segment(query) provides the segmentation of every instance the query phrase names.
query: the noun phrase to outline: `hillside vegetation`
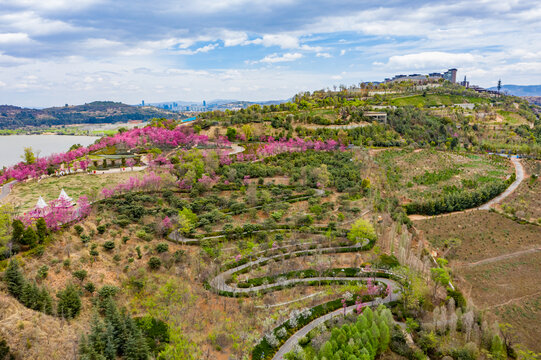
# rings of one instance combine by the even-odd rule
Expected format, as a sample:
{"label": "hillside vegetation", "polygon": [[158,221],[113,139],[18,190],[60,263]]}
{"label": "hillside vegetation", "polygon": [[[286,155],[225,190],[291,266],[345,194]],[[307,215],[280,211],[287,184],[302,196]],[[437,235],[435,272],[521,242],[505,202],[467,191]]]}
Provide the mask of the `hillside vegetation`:
{"label": "hillside vegetation", "polygon": [[30,109],[4,105],[0,106],[0,129],[13,129],[30,126],[34,127],[39,126],[66,125],[87,123],[91,124],[125,122],[131,120],[147,120],[164,117],[175,119],[183,118],[180,114],[174,112],[152,107],[140,107],[128,105],[121,103],[106,101],[98,101],[87,104],[73,106],[55,107],[40,109]]}

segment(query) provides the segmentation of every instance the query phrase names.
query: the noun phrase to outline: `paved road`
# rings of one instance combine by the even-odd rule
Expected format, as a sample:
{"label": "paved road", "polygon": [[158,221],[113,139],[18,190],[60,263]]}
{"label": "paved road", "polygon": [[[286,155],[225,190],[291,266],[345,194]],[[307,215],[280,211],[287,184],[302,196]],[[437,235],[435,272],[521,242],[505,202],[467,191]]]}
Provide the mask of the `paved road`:
{"label": "paved road", "polygon": [[[357,282],[366,279],[366,277],[321,277],[290,279],[277,283],[260,285],[249,288],[240,288],[227,284],[226,281],[234,274],[252,266],[260,264],[269,260],[278,259],[286,255],[293,255],[301,253],[338,252],[341,250],[360,249],[368,243],[368,239],[363,242],[352,246],[334,247],[294,251],[287,254],[280,254],[261,258],[228,270],[214,277],[209,283],[212,288],[237,294],[247,294],[277,287],[317,281],[353,281]],[[298,341],[301,338],[320,324],[334,317],[343,315],[345,310],[341,308],[314,320],[299,330],[283,344],[273,358],[273,360],[282,360],[285,354],[291,351]],[[398,295],[393,295],[392,291],[388,296],[366,303],[365,306],[370,306],[389,302],[397,299]],[[384,283],[392,289],[399,289],[400,285],[393,280],[380,277],[374,277],[374,282]],[[356,304],[345,308],[346,314],[353,312],[356,308]],[[391,273],[387,271],[372,269],[371,271]]]}
{"label": "paved road", "polygon": [[[300,339],[308,334],[312,330],[321,324],[335,317],[344,315],[344,309],[341,308],[316,319],[309,323],[294,334],[283,344],[271,360],[284,360],[284,355],[293,350],[293,349]],[[372,306],[390,302],[398,299],[399,295],[394,295],[392,293],[382,299],[377,299],[363,304],[366,306]],[[382,278],[376,278],[376,281],[384,283],[394,289],[398,289],[399,287],[393,280]],[[346,308],[346,314],[353,313],[358,305],[353,305]]]}
{"label": "paved road", "polygon": [[478,208],[480,210],[488,210],[494,205],[499,203],[514,192],[522,182],[524,179],[524,169],[519,159],[515,158],[510,158],[511,161],[515,167],[516,178],[514,182],[501,194]]}
{"label": "paved road", "polygon": [[462,211],[458,211],[436,215],[421,215],[415,214],[409,215],[409,218],[414,221],[417,220],[432,219],[430,218],[449,216],[472,211],[479,210],[489,210],[492,206],[501,202],[515,191],[524,179],[525,174],[524,169],[519,159],[515,158],[510,158],[515,168],[515,172],[516,178],[514,182],[502,193],[498,196],[484,204],[476,208],[467,209]]}
{"label": "paved road", "polygon": [[[302,282],[319,281],[318,278],[296,279],[291,279],[278,283],[261,285],[250,288],[240,288],[231,286],[225,282],[234,274],[244,269],[258,265],[272,259],[279,259],[287,255],[293,255],[304,253],[311,254],[321,252],[338,252],[338,250],[347,250],[360,249],[368,242],[364,242],[352,246],[336,247],[332,247],[294,251],[287,254],[280,254],[267,257],[263,257],[249,262],[221,273],[211,280],[209,284],[215,289],[225,291],[231,292],[235,294],[247,294],[275,287]],[[358,278],[350,278],[354,279],[358,282]],[[331,281],[336,278],[330,278]]]}
{"label": "paved road", "polygon": [[2,186],[0,194],[0,200],[2,200],[9,195],[12,187],[18,181],[14,180]]}

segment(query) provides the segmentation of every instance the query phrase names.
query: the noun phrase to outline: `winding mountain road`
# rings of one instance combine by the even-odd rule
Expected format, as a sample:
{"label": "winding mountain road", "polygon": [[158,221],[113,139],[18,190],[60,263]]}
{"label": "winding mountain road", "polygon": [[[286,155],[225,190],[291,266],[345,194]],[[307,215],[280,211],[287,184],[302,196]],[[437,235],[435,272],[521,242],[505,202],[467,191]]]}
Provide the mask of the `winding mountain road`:
{"label": "winding mountain road", "polygon": [[[344,316],[344,309],[341,308],[318,318],[309,323],[295,333],[281,346],[272,359],[273,360],[283,360],[285,355],[294,349],[300,339],[308,334],[312,330],[321,324],[335,317]],[[366,306],[372,306],[387,303],[398,299],[399,295],[396,295],[393,300],[393,295],[392,292],[384,298],[371,301],[363,304]],[[392,288],[396,285],[396,282],[392,280],[383,278],[376,278],[376,281],[383,283]],[[354,312],[358,305],[353,305],[345,308],[345,313],[348,314]]]}
{"label": "winding mountain road", "polygon": [[524,169],[519,159],[515,158],[509,158],[513,164],[515,168],[516,179],[503,193],[486,203],[482,205],[477,209],[482,210],[488,210],[494,205],[499,204],[503,200],[512,194],[518,187],[524,179],[525,175]]}
{"label": "winding mountain road", "polygon": [[[214,289],[220,291],[228,292],[234,295],[241,294],[249,294],[264,290],[267,290],[292,285],[304,283],[310,283],[322,281],[353,282],[358,282],[367,279],[367,276],[349,277],[341,276],[331,277],[325,276],[321,277],[301,278],[288,279],[280,282],[255,286],[248,288],[240,288],[236,286],[226,283],[233,275],[250,267],[262,264],[270,260],[276,260],[288,256],[293,256],[297,254],[307,255],[319,253],[339,253],[342,251],[361,249],[369,243],[366,238],[363,242],[350,246],[329,247],[303,250],[294,251],[260,258],[227,270],[219,274],[208,283]],[[315,319],[300,329],[288,339],[285,342],[278,350],[272,359],[275,360],[283,360],[285,354],[293,350],[299,339],[303,337],[320,324],[332,318],[353,312],[357,308],[357,304],[344,308],[341,308]],[[393,290],[397,290],[401,288],[399,283],[391,279],[375,276],[369,276],[377,283],[385,284],[391,291],[383,298],[379,298],[363,304],[366,306],[378,305],[399,299],[400,295],[395,295],[393,300]],[[361,269],[361,271],[368,275],[374,273],[385,273],[395,275],[391,271],[376,269],[367,270]]]}
{"label": "winding mountain road", "polygon": [[429,219],[439,217],[449,216],[473,211],[478,210],[490,210],[492,206],[500,203],[506,198],[512,194],[524,180],[525,174],[524,168],[522,164],[518,158],[512,157],[510,159],[513,164],[515,168],[515,172],[516,178],[514,182],[503,192],[499,195],[486,203],[478,207],[469,209],[436,215],[422,215],[414,214],[408,216],[412,221]]}

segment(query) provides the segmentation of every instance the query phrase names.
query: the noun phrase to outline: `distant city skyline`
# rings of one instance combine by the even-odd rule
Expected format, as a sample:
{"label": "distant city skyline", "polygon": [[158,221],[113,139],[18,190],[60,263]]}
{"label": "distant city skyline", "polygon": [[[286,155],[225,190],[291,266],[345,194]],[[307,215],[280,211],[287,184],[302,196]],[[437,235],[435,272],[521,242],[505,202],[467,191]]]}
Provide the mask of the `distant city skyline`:
{"label": "distant city skyline", "polygon": [[342,84],[347,86],[365,81],[381,81],[396,74],[428,73],[456,67],[458,80],[466,75],[471,83],[486,87],[495,86],[500,78],[503,84],[541,84],[540,2],[518,0],[486,1],[394,1],[389,4],[373,1],[338,0],[331,4],[318,0],[309,1],[207,0],[183,2],[163,0],[148,4],[123,0],[86,0],[74,1],[3,0],[0,10],[0,103],[27,107],[49,107],[103,100],[119,101],[130,104],[162,102],[172,99],[192,99],[196,101],[227,98],[250,101],[286,99],[301,91],[316,90]]}

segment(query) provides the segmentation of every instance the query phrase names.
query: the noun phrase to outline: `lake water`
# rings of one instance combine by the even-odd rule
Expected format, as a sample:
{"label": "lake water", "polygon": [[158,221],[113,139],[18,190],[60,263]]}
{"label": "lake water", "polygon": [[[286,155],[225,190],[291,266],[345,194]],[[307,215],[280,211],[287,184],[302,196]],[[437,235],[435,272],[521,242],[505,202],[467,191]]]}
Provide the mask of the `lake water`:
{"label": "lake water", "polygon": [[13,135],[11,136],[0,136],[0,169],[4,166],[8,167],[22,161],[21,157],[25,147],[30,147],[41,157],[45,157],[55,153],[67,152],[73,144],[80,144],[87,147],[100,137],[89,136],[59,135]]}

